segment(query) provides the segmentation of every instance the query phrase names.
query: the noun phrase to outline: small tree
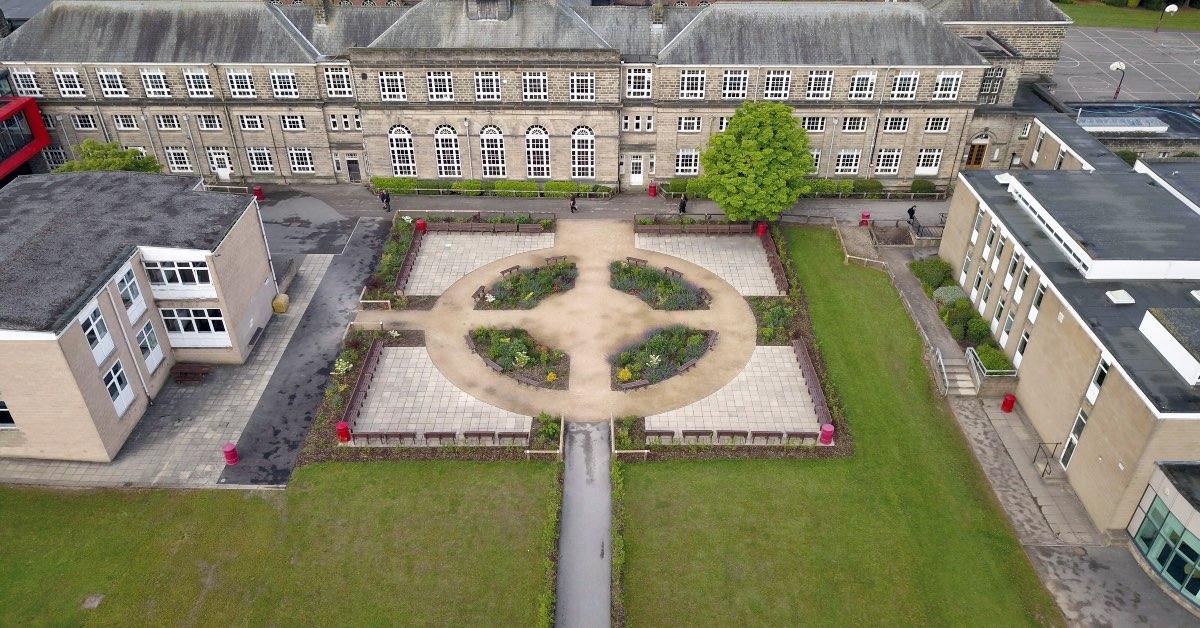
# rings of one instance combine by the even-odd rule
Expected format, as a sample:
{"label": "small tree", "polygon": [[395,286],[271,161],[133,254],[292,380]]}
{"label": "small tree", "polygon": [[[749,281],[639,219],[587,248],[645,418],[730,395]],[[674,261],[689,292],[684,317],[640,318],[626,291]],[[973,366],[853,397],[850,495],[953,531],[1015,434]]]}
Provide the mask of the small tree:
{"label": "small tree", "polygon": [[118,143],[104,143],[89,139],[81,143],[79,149],[80,158],[66,162],[53,171],[57,173],[87,171],[129,171],[159,173],[163,168],[153,156],[145,156],[135,149],[125,149]]}
{"label": "small tree", "polygon": [[738,108],[724,131],[713,136],[701,157],[708,197],[718,204],[731,221],[777,220],[783,211],[792,207],[806,186],[805,176],[813,171],[813,159],[808,147],[807,134],[793,115],[793,108],[779,103],[761,102],[747,102]]}

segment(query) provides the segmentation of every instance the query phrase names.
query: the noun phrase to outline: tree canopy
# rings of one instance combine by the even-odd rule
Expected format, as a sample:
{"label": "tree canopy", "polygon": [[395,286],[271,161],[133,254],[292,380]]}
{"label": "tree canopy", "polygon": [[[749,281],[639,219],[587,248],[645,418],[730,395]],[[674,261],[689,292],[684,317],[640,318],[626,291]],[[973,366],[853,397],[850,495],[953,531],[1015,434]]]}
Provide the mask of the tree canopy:
{"label": "tree canopy", "polygon": [[808,136],[788,105],[768,102],[747,102],[737,109],[724,131],[713,136],[701,156],[703,169],[702,182],[708,197],[719,205],[731,221],[776,220],[784,210],[792,207],[806,186],[806,176],[813,171],[813,159],[808,147]]}
{"label": "tree canopy", "polygon": [[129,171],[159,173],[163,167],[153,156],[143,155],[137,150],[124,148],[118,143],[103,143],[89,138],[81,143],[78,150],[80,157],[66,162],[53,171],[57,173],[87,171]]}

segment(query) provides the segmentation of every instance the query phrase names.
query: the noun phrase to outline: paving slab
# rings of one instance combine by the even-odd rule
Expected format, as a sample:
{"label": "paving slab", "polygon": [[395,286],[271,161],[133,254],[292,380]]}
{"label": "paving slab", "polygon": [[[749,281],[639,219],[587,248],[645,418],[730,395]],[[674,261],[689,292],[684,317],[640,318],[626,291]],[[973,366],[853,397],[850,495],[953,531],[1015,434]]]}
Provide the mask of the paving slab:
{"label": "paving slab", "polygon": [[554,233],[531,234],[445,233],[427,233],[424,238],[405,291],[408,295],[440,295],[456,282],[473,271],[500,259],[531,251],[554,247]]}
{"label": "paving slab", "polygon": [[751,235],[740,236],[720,235],[657,235],[640,233],[635,235],[635,247],[683,259],[706,269],[720,277],[745,296],[780,296],[763,247],[758,237]]}

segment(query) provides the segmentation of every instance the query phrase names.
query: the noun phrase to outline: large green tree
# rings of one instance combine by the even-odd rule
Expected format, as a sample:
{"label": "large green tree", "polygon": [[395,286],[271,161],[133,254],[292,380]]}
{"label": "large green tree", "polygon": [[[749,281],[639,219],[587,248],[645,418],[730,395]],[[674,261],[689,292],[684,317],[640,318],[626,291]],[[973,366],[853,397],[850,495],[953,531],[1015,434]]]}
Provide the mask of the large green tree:
{"label": "large green tree", "polygon": [[152,156],[144,156],[137,150],[124,148],[118,143],[104,143],[89,139],[81,143],[78,150],[80,158],[68,161],[53,171],[56,172],[103,171],[130,171],[160,173],[163,166]]}
{"label": "large green tree", "polygon": [[729,219],[737,221],[777,220],[783,210],[792,207],[806,186],[806,175],[813,171],[813,159],[808,147],[808,137],[790,107],[779,103],[763,102],[746,102],[735,112],[724,131],[713,136],[701,156],[703,169],[702,184],[710,198],[720,206]]}

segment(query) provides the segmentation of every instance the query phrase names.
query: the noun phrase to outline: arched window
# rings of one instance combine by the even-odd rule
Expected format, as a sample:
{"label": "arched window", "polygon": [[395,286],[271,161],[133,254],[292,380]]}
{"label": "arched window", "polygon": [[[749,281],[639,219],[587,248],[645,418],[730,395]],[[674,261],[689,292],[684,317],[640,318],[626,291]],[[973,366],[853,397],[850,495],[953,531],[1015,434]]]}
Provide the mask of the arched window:
{"label": "arched window", "polygon": [[340,6],[351,6],[352,4],[351,0],[340,0]]}
{"label": "arched window", "polygon": [[393,171],[393,176],[416,177],[415,157],[410,129],[402,125],[396,125],[389,129],[388,137]]}
{"label": "arched window", "polygon": [[549,136],[545,128],[537,124],[528,128],[526,132],[527,172],[528,178],[551,178],[551,172]]}
{"label": "arched window", "polygon": [[304,4],[304,0],[292,0],[292,4],[295,5],[302,5]]}
{"label": "arched window", "polygon": [[437,127],[434,134],[435,146],[435,154],[439,177],[461,177],[461,159],[457,134],[454,128],[448,125],[442,125]]}
{"label": "arched window", "polygon": [[687,1],[685,0],[676,0],[675,5],[677,7],[687,7],[688,5]]}
{"label": "arched window", "polygon": [[490,178],[506,176],[504,137],[502,131],[494,125],[483,126],[480,132],[480,145],[482,169],[482,176]]}
{"label": "arched window", "polygon": [[595,177],[595,137],[593,132],[589,127],[579,126],[572,131],[571,148],[572,178],[590,179]]}
{"label": "arched window", "polygon": [[400,4],[399,0],[386,0],[385,6],[397,6]]}
{"label": "arched window", "polygon": [[361,6],[375,6],[376,3],[372,0],[363,0]]}
{"label": "arched window", "polygon": [[698,7],[702,7],[700,8],[706,7],[710,5],[710,1],[709,3],[708,0],[702,0],[698,3]]}

